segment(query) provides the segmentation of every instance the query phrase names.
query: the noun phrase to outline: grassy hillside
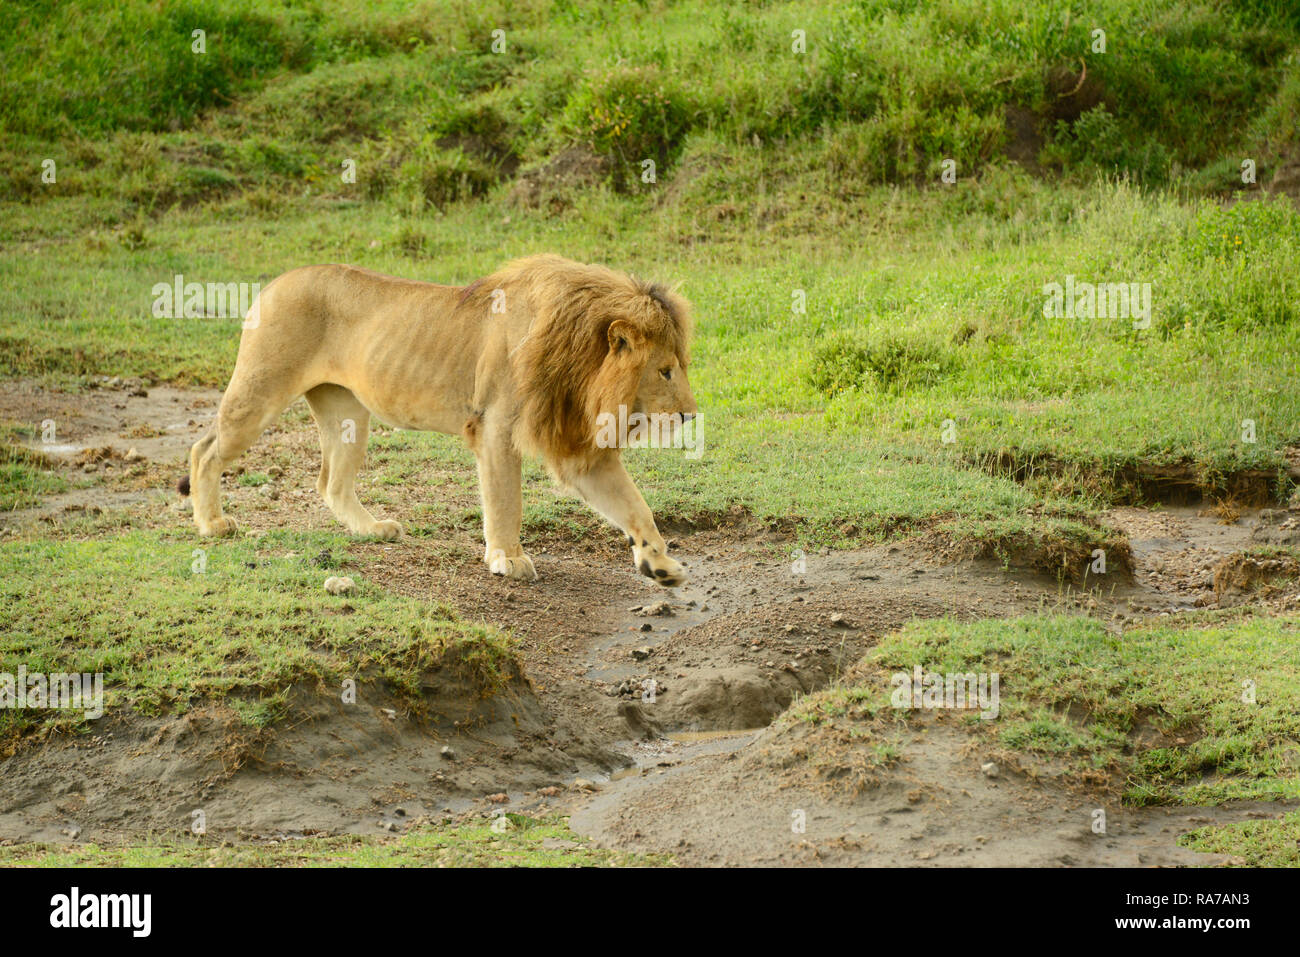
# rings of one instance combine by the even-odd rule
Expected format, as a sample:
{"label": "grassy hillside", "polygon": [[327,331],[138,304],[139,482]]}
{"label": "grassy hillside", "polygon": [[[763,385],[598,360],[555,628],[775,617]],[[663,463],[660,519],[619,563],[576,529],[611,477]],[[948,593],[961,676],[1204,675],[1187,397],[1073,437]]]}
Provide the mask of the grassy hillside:
{"label": "grassy hillside", "polygon": [[[7,4],[0,18],[6,73],[0,89],[0,120],[15,157],[40,143],[73,147],[66,191],[121,195],[154,206],[213,198],[252,186],[306,179],[328,194],[348,195],[333,172],[346,155],[360,160],[359,193],[438,205],[508,177],[520,162],[538,162],[579,141],[610,162],[609,179],[630,188],[644,158],[672,166],[695,137],[706,134],[733,145],[794,144],[848,178],[868,183],[934,180],[944,159],[954,159],[964,175],[983,168],[1011,147],[1042,146],[1032,161],[1071,172],[1123,170],[1162,183],[1178,168],[1222,174],[1217,164],[1242,146],[1267,169],[1295,124],[1295,47],[1300,16],[1286,3],[1091,2],[1070,6],[978,0],[750,4],[541,2],[303,3],[234,2],[124,3],[107,13],[91,2]],[[29,190],[26,163],[5,164],[12,190]],[[195,30],[204,30],[202,54],[195,52]]]}

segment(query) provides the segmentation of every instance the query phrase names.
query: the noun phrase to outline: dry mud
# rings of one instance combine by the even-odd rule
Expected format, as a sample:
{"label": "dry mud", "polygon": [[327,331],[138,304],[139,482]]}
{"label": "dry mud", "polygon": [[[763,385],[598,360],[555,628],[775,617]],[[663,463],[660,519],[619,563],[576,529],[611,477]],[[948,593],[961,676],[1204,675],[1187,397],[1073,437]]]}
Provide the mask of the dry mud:
{"label": "dry mud", "polygon": [[[1206,823],[1282,814],[1282,806],[1137,810],[1005,772],[991,779],[968,735],[939,721],[921,728],[881,785],[853,796],[829,791],[785,772],[800,730],[770,725],[798,695],[827,686],[884,634],[915,618],[1007,616],[1042,610],[1081,610],[1121,628],[1128,619],[1253,600],[1252,564],[1240,552],[1254,544],[1300,544],[1300,513],[1278,509],[1232,515],[1172,508],[1117,510],[1108,518],[1130,540],[1133,568],[1083,592],[1043,575],[986,561],[944,562],[920,541],[808,555],[802,568],[792,564],[793,541],[736,516],[706,529],[676,531],[676,550],[691,564],[692,582],[669,594],[637,575],[616,532],[592,525],[586,534],[549,532],[529,537],[541,581],[525,584],[493,579],[481,564],[478,528],[464,522],[435,545],[425,538],[364,544],[364,574],[391,591],[452,602],[465,616],[508,627],[520,638],[520,668],[505,693],[485,702],[446,673],[425,676],[431,721],[409,717],[379,683],[363,684],[356,707],[299,688],[286,719],[259,732],[240,724],[231,708],[217,704],[177,717],[105,716],[92,732],[24,749],[0,766],[0,841],[121,841],[188,832],[194,810],[202,809],[209,840],[261,840],[334,833],[391,834],[423,819],[461,819],[498,811],[570,814],[573,828],[604,846],[672,853],[685,864],[890,865],[1176,865],[1220,862],[1176,847],[1178,835]],[[0,420],[33,424],[52,417],[59,423],[59,448],[38,445],[81,487],[0,519],[0,535],[57,524],[84,512],[121,514],[123,524],[185,526],[190,519],[172,489],[192,442],[214,414],[219,393],[106,382],[86,394],[53,393],[22,382],[0,389]],[[313,490],[318,454],[313,425],[292,409],[245,458],[247,470],[280,470],[268,486],[224,488],[242,527],[254,534],[281,526],[330,528],[333,521]],[[432,503],[453,512],[476,506],[473,484],[432,474],[396,494],[382,513],[413,525],[415,507]],[[1279,609],[1300,607],[1294,587],[1268,598]],[[1105,835],[1091,830],[1098,808],[1107,814]]]}

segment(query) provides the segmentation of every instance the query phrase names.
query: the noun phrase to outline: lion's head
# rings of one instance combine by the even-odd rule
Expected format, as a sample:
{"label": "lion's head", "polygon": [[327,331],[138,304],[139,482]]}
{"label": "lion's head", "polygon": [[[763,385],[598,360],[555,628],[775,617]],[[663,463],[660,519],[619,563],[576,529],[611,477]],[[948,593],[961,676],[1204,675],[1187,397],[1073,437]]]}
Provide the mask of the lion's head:
{"label": "lion's head", "polygon": [[527,295],[533,317],[527,335],[515,348],[510,359],[520,402],[515,441],[524,449],[540,455],[559,476],[583,473],[600,455],[611,453],[596,440],[601,415],[626,416],[633,412],[693,416],[697,410],[687,374],[692,323],[688,302],[669,289],[599,266],[582,264],[549,254],[515,261],[485,283],[492,288],[514,288]]}

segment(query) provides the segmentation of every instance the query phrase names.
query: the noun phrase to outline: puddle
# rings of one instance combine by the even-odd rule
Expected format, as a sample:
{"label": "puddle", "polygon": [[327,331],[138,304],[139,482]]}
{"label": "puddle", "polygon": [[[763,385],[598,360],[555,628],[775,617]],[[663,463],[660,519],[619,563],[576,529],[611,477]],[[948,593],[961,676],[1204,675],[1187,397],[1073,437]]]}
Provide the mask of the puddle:
{"label": "puddle", "polygon": [[706,731],[697,732],[687,731],[667,733],[665,737],[632,743],[628,752],[624,752],[632,763],[601,778],[602,783],[612,783],[648,777],[682,769],[701,756],[741,750],[750,745],[766,728],[754,728],[743,730]]}
{"label": "puddle", "polygon": [[667,738],[677,743],[695,743],[712,741],[742,735],[756,735],[766,729],[763,728],[754,728],[741,730],[685,731],[667,733]]}

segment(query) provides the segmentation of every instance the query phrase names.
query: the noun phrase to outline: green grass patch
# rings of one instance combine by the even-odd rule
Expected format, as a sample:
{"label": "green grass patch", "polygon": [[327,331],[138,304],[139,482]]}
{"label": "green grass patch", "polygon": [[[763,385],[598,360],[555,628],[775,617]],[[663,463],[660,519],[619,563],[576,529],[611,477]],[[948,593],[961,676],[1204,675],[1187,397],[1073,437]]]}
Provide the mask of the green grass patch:
{"label": "green grass patch", "polygon": [[189,842],[167,842],[122,846],[26,844],[0,847],[0,865],[19,867],[544,867],[673,867],[672,859],[664,855],[642,855],[596,848],[568,829],[566,818],[536,819],[508,813],[509,829],[495,831],[491,825],[418,826],[394,840],[353,836],[288,840],[272,845],[213,846]]}
{"label": "green grass patch", "polygon": [[46,496],[60,493],[67,490],[69,482],[51,468],[51,463],[41,454],[18,445],[0,444],[0,511],[32,507],[40,504]]}
{"label": "green grass patch", "polygon": [[1253,867],[1300,867],[1300,811],[1293,811],[1277,820],[1255,820],[1203,827],[1179,837],[1179,845],[1196,851],[1232,855],[1241,859],[1240,866]]}
{"label": "green grass patch", "polygon": [[971,710],[960,714],[971,730],[1044,772],[1076,784],[1117,787],[1128,804],[1211,804],[1233,799],[1292,799],[1300,795],[1300,716],[1294,706],[1300,686],[1300,667],[1294,653],[1300,618],[1261,618],[1133,627],[1117,635],[1095,620],[1081,617],[1034,617],[964,623],[947,620],[916,622],[885,638],[864,658],[844,684],[801,700],[792,707],[791,718],[817,724],[845,714],[880,728],[911,713],[890,707],[892,673],[911,673],[915,665],[937,674],[998,673],[1001,700],[995,720],[983,720]]}
{"label": "green grass patch", "polygon": [[[463,621],[445,604],[390,595],[366,580],[363,561],[348,553],[348,540],[338,535],[274,532],[255,540],[201,541],[182,532],[126,532],[113,539],[9,542],[0,546],[0,673],[16,674],[20,665],[30,673],[103,673],[107,710],[131,709],[146,714],[178,712],[203,701],[226,700],[252,726],[263,726],[279,716],[291,687],[338,695],[344,679],[382,682],[417,715],[429,709],[421,690],[421,674],[443,666],[455,669],[488,696],[503,687],[516,671],[513,638],[484,625]],[[18,735],[46,726],[78,725],[82,713],[0,710],[0,739],[12,744]],[[359,589],[346,597],[329,596],[321,586],[343,556]]]}

